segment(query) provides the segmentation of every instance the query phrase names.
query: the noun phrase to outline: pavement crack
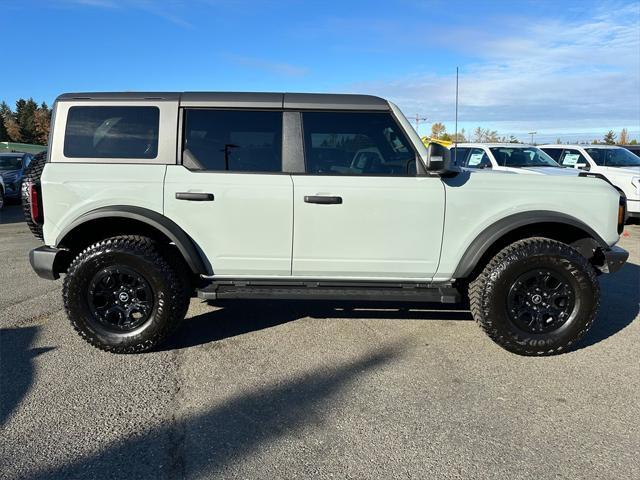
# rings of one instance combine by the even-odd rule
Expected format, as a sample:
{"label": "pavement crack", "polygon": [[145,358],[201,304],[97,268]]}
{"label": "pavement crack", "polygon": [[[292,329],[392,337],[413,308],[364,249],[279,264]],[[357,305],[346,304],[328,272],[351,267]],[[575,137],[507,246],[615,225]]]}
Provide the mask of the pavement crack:
{"label": "pavement crack", "polygon": [[182,479],[186,478],[186,470],[184,446],[186,434],[185,424],[181,419],[180,413],[182,405],[183,386],[181,369],[182,365],[182,356],[179,350],[174,350],[171,355],[171,359],[175,369],[173,377],[172,408],[170,420],[171,424],[169,431],[169,473],[168,478],[173,479]]}

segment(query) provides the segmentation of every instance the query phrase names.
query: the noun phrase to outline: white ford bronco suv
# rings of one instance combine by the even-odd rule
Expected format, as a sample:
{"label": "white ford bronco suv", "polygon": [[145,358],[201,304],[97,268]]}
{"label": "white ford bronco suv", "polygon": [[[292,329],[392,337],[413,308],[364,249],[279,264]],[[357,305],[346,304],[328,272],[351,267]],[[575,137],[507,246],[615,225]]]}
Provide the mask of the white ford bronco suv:
{"label": "white ford bronco suv", "polygon": [[108,352],[129,353],[149,350],[165,339],[184,317],[192,295],[209,300],[236,299],[293,299],[461,302],[468,296],[472,315],[494,341],[512,352],[525,355],[547,355],[569,350],[587,331],[596,317],[599,300],[598,274],[616,271],[625,263],[628,253],[615,246],[621,232],[626,207],[618,192],[602,179],[529,175],[479,174],[449,166],[447,149],[436,144],[426,148],[396,105],[378,97],[358,95],[253,93],[90,93],[61,95],[55,102],[48,156],[34,160],[25,178],[24,197],[30,227],[46,244],[30,252],[31,265],[40,276],[54,280],[64,273],[63,293],[65,309],[74,328],[91,344]]}

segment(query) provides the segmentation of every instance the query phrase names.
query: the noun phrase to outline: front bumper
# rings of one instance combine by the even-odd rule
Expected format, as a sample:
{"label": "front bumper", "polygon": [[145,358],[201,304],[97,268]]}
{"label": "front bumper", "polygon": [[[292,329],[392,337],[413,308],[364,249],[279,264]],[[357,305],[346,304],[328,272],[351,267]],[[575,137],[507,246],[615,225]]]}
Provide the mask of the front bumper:
{"label": "front bumper", "polygon": [[604,257],[604,261],[602,266],[600,268],[601,273],[613,273],[620,270],[629,257],[629,253],[625,250],[617,246],[613,246],[603,252]]}
{"label": "front bumper", "polygon": [[629,217],[636,218],[640,217],[640,200],[631,200],[627,198],[626,200],[627,214]]}
{"label": "front bumper", "polygon": [[65,251],[54,247],[44,246],[31,250],[29,254],[29,261],[34,271],[42,278],[50,280],[57,280],[60,276],[56,268],[56,260],[59,260],[61,255]]}

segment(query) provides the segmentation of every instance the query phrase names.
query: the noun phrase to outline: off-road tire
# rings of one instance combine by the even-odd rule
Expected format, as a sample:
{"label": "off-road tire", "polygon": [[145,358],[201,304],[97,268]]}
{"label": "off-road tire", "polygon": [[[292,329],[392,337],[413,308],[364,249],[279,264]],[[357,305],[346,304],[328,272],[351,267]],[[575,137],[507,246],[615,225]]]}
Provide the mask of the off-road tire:
{"label": "off-road tire", "polygon": [[39,239],[43,240],[43,234],[42,225],[34,222],[31,216],[31,199],[29,193],[29,186],[33,184],[33,188],[40,189],[40,181],[43,170],[46,163],[46,152],[36,154],[25,170],[21,186],[21,200],[24,218],[31,232]]}
{"label": "off-road tire", "polygon": [[[595,320],[600,300],[599,286],[593,266],[576,250],[564,243],[544,238],[531,238],[518,241],[506,247],[492,258],[481,273],[469,284],[470,307],[473,317],[490,338],[508,351],[521,355],[537,356],[550,355],[566,352],[585,336]],[[552,269],[565,277],[573,289],[575,302],[570,319],[556,330],[543,333],[532,333],[519,328],[509,316],[507,300],[511,288],[523,272],[546,268]]]}
{"label": "off-road tire", "polygon": [[[189,305],[190,295],[190,287],[187,274],[183,270],[182,263],[163,255],[159,246],[150,238],[139,236],[119,236],[103,240],[88,247],[76,256],[69,268],[63,284],[63,297],[65,310],[72,325],[82,338],[93,346],[105,351],[116,353],[138,353],[152,349],[161,343],[174,331],[185,316]],[[131,331],[125,333],[117,332],[103,326],[91,312],[89,304],[89,286],[92,279],[101,270],[115,265],[130,269],[142,275],[150,286],[154,297],[152,312],[144,324]]]}

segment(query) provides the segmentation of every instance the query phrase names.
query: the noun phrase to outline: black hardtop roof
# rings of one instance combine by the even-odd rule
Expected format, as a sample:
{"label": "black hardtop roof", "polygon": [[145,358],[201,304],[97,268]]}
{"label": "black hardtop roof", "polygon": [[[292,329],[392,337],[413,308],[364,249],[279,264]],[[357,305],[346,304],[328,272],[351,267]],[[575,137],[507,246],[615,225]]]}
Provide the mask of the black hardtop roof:
{"label": "black hardtop roof", "polygon": [[115,101],[131,101],[160,100],[177,101],[183,106],[190,106],[252,108],[316,109],[348,110],[390,110],[389,103],[385,100],[379,97],[369,95],[349,94],[299,93],[262,93],[240,92],[95,92],[91,93],[66,93],[59,96],[55,101],[92,101],[96,100]]}

